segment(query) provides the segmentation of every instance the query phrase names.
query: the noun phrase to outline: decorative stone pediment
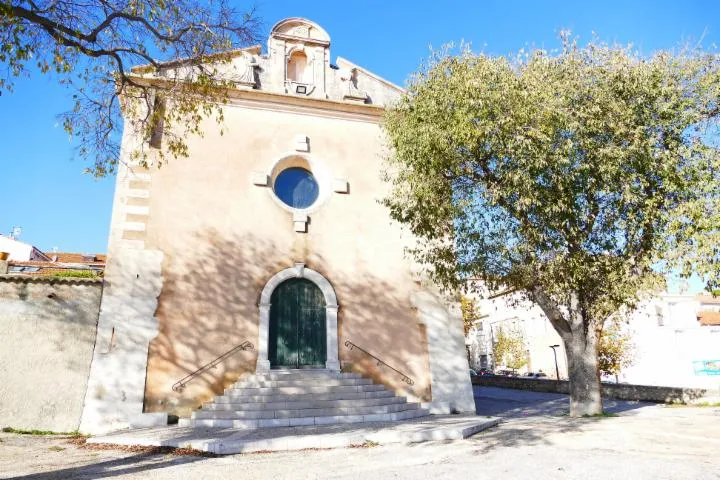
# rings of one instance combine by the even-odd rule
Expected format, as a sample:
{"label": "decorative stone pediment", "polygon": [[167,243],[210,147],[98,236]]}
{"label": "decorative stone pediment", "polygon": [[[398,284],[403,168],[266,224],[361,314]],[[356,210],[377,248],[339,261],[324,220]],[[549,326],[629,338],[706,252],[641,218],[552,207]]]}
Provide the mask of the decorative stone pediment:
{"label": "decorative stone pediment", "polygon": [[310,28],[312,28],[308,25],[302,24],[303,25],[298,25],[292,28],[289,32],[291,34],[298,37],[305,38],[310,38]]}
{"label": "decorative stone pediment", "polygon": [[[266,51],[259,45],[218,53],[207,57],[207,63],[203,65],[217,77],[231,84],[238,90],[256,90],[264,92],[356,104],[389,105],[396,101],[402,93],[402,89],[372,72],[338,56],[335,62],[331,61],[330,36],[321,26],[305,18],[293,17],[278,22],[271,28]],[[195,68],[192,63],[176,62],[168,63],[168,71],[159,75],[153,65],[132,68],[134,74],[151,77],[169,74],[186,76],[192,75]],[[201,69],[197,66],[197,72],[201,74]],[[347,108],[357,109],[356,105]]]}
{"label": "decorative stone pediment", "polygon": [[295,17],[280,21],[272,28],[270,36],[278,38],[295,39],[301,39],[309,43],[317,43],[325,45],[329,45],[330,41],[330,37],[324,29],[315,23],[305,19]]}

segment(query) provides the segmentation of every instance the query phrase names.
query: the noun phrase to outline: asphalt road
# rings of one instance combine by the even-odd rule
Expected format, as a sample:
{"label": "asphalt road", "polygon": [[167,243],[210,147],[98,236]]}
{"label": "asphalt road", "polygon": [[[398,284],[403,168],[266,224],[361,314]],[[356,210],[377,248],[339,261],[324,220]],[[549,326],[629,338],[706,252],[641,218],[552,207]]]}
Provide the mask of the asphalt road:
{"label": "asphalt road", "polygon": [[462,441],[425,443],[406,446],[394,445],[358,448],[228,456],[215,458],[138,454],[119,451],[100,451],[76,447],[64,439],[0,434],[0,478],[20,478],[28,480],[70,479],[349,479],[375,480],[384,479],[490,479],[673,480],[720,480],[720,408],[673,408],[628,402],[610,402],[607,409],[619,412],[617,417],[577,419],[567,417],[567,398],[563,396],[500,389],[478,388],[476,402],[480,415],[499,415],[505,419],[501,425]]}
{"label": "asphalt road", "polygon": [[[569,411],[569,396],[562,394],[546,393],[488,387],[474,386],[474,392],[477,415],[497,416],[507,419],[533,417],[549,417],[566,416]],[[642,402],[613,400],[606,399],[603,403],[605,412],[613,414],[628,413],[645,408],[655,407],[654,404]]]}

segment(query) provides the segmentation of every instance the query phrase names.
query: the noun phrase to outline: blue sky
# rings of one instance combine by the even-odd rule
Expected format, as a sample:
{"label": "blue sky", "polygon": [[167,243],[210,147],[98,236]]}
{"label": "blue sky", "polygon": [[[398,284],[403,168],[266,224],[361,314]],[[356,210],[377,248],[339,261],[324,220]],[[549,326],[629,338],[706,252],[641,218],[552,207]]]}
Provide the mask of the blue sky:
{"label": "blue sky", "polygon": [[[596,2],[564,1],[460,1],[426,2],[397,0],[340,2],[315,0],[306,2],[265,0],[257,3],[267,32],[274,23],[286,17],[301,16],[317,22],[330,33],[333,61],[340,55],[400,85],[427,55],[430,46],[438,47],[449,42],[470,41],[475,49],[494,54],[507,54],[529,46],[556,48],[558,31],[569,28],[584,41],[590,39],[594,31],[600,39],[611,42],[632,43],[644,53],[676,47],[683,42],[700,40],[707,47],[720,43],[720,1],[612,1]],[[52,77],[36,75],[30,78],[17,79],[15,93],[0,97],[0,143],[4,146],[0,155],[0,233],[7,234],[15,224],[23,228],[22,240],[47,250],[57,246],[61,251],[106,252],[114,182],[114,178],[98,180],[82,173],[85,164],[73,158],[73,145],[57,123],[56,114],[70,107],[69,92],[56,84]],[[246,3],[236,2],[239,9]]]}

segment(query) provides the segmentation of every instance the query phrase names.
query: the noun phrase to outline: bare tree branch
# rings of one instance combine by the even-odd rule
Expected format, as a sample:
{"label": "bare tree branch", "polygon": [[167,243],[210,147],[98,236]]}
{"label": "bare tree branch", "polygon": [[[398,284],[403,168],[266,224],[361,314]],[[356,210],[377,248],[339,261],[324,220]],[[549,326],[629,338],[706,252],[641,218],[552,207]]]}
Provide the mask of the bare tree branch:
{"label": "bare tree branch", "polygon": [[[61,83],[74,89],[74,106],[60,116],[65,130],[79,141],[78,153],[91,162],[90,171],[98,176],[112,172],[119,161],[119,137],[123,112],[134,119],[125,128],[132,128],[142,137],[149,137],[153,126],[158,122],[158,113],[152,110],[159,91],[173,109],[166,109],[161,120],[168,126],[180,126],[181,130],[165,129],[169,148],[154,153],[162,161],[187,154],[184,138],[189,134],[201,134],[198,122],[211,114],[222,120],[218,105],[228,84],[213,66],[207,65],[212,55],[257,43],[261,23],[252,6],[240,14],[230,6],[230,0],[176,0],[169,2],[162,0],[0,0],[0,93],[12,91],[14,77],[30,74],[30,66],[37,66],[41,72],[53,73]],[[142,75],[157,75],[163,77],[163,83],[152,85],[138,81],[140,77],[130,72],[129,68],[139,64],[147,65]],[[143,144],[135,159],[143,163],[149,155]],[[230,57],[214,56],[211,61],[216,64],[229,61]]]}

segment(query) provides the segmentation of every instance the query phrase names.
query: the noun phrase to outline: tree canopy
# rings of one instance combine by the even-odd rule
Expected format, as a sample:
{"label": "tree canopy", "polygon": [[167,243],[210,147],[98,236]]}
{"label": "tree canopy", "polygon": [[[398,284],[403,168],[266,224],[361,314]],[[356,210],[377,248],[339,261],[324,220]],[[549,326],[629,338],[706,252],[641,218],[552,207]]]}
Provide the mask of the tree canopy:
{"label": "tree canopy", "polygon": [[[73,88],[73,104],[61,116],[64,129],[79,140],[79,156],[89,161],[91,173],[102,175],[113,171],[117,164],[119,152],[119,133],[122,127],[121,108],[128,109],[137,122],[129,127],[138,130],[142,138],[149,138],[160,123],[171,134],[161,154],[174,157],[186,155],[185,137],[189,133],[201,133],[197,124],[202,118],[215,114],[220,120],[223,116],[215,101],[222,98],[224,83],[216,67],[224,58],[210,56],[230,49],[249,45],[257,41],[260,23],[254,9],[240,13],[226,0],[126,0],[118,1],[96,0],[85,1],[71,0],[0,0],[0,95],[11,92],[17,76],[47,72],[56,75],[60,82]],[[162,75],[164,82],[150,85],[130,70],[133,65],[147,65],[142,73]],[[146,157],[144,151],[133,152],[142,164]]]}
{"label": "tree canopy", "polygon": [[510,58],[476,54],[465,48],[455,55],[445,51],[433,56],[410,81],[407,92],[387,114],[385,128],[390,149],[386,173],[393,190],[384,201],[394,219],[406,225],[418,240],[411,251],[441,286],[456,287],[469,277],[481,278],[491,289],[512,287],[540,306],[567,345],[572,398],[585,397],[584,405],[571,402],[571,414],[597,413],[601,409],[597,371],[596,341],[604,320],[621,308],[633,308],[643,292],[661,285],[663,270],[679,269],[685,275],[699,271],[712,287],[720,282],[718,238],[719,233],[720,165],[718,122],[720,115],[720,56],[695,49],[641,56],[628,47],[591,43],[581,48],[566,35],[560,52],[533,50]]}
{"label": "tree canopy", "polygon": [[481,318],[479,308],[476,300],[470,297],[464,295],[460,297],[460,305],[463,322],[464,335],[467,336],[473,327],[475,322]]}
{"label": "tree canopy", "polygon": [[521,330],[510,328],[504,328],[501,326],[497,328],[496,337],[492,346],[493,352],[493,360],[496,368],[502,365],[516,371],[528,364],[528,352],[526,347],[525,338]]}

